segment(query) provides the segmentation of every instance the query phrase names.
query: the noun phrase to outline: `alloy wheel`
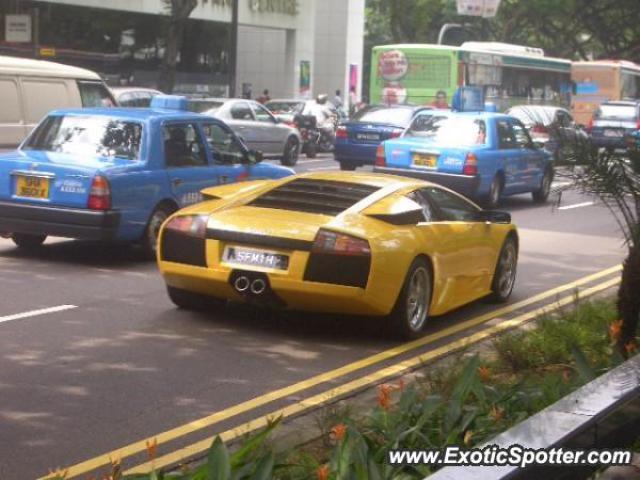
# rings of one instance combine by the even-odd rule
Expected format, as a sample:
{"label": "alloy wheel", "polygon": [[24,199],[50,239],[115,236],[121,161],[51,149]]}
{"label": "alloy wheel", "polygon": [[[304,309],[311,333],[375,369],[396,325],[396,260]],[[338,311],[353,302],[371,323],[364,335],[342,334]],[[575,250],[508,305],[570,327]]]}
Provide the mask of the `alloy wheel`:
{"label": "alloy wheel", "polygon": [[408,325],[412,331],[420,331],[424,325],[427,318],[428,310],[428,305],[430,297],[430,279],[429,274],[423,266],[415,269],[409,281],[407,297],[406,312]]}

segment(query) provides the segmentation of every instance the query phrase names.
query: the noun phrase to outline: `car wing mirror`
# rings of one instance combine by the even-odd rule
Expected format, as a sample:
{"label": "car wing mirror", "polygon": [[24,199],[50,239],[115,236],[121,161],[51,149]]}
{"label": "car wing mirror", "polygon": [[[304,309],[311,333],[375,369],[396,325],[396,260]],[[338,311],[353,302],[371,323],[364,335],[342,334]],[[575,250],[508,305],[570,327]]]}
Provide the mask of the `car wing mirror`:
{"label": "car wing mirror", "polygon": [[482,222],[501,224],[511,224],[511,214],[508,212],[496,210],[482,210],[478,212],[476,217],[477,221]]}
{"label": "car wing mirror", "polygon": [[255,150],[249,150],[245,155],[245,163],[253,165],[262,162],[263,158],[263,154],[261,151]]}

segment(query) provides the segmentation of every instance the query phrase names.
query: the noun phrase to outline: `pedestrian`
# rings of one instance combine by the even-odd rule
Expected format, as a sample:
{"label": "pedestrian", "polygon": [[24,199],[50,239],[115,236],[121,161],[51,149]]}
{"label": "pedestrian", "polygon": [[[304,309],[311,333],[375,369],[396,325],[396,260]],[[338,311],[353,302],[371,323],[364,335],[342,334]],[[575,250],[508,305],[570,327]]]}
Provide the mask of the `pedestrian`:
{"label": "pedestrian", "polygon": [[270,96],[269,95],[269,91],[268,89],[264,89],[262,94],[261,96],[257,98],[257,101],[262,104],[264,104],[271,100]]}
{"label": "pedestrian", "polygon": [[437,91],[435,100],[431,102],[430,106],[434,107],[436,109],[448,109],[450,108],[448,104],[447,99],[446,93],[442,90],[438,90],[440,91]]}
{"label": "pedestrian", "polygon": [[340,110],[343,106],[343,101],[341,97],[341,92],[339,89],[335,91],[335,95],[332,101],[336,109]]}

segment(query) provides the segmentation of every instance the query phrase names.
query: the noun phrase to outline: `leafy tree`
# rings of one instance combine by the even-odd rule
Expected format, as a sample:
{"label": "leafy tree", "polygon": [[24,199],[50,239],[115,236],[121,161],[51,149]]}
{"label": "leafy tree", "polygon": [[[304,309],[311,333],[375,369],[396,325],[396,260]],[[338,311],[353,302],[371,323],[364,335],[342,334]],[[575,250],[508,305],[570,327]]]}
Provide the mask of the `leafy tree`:
{"label": "leafy tree", "polygon": [[159,87],[162,91],[170,93],[174,89],[175,81],[176,67],[179,53],[181,49],[184,37],[184,33],[187,20],[198,4],[198,0],[162,0],[169,15],[168,24],[166,32],[166,46],[164,55],[160,70]]}

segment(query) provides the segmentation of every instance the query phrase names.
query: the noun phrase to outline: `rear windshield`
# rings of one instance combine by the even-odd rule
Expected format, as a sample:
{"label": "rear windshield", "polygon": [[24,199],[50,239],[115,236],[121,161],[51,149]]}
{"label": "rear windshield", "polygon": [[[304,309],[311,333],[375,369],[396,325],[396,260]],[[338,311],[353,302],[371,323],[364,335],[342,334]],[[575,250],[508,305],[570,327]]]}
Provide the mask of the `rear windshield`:
{"label": "rear windshield", "polygon": [[529,127],[535,124],[539,124],[545,126],[549,126],[553,123],[557,109],[545,107],[516,107],[507,111],[507,114],[519,119],[523,124]]}
{"label": "rear windshield", "polygon": [[265,105],[271,112],[276,114],[291,113],[298,113],[302,111],[304,107],[304,102],[270,102],[265,104]]}
{"label": "rear windshield", "polygon": [[484,120],[470,117],[450,117],[434,115],[418,115],[405,132],[403,136],[410,138],[419,138],[432,143],[445,146],[464,146],[481,145],[486,143],[486,125]]}
{"label": "rear windshield", "polygon": [[636,109],[634,106],[620,105],[601,105],[599,109],[597,110],[596,115],[597,118],[605,119],[628,120],[634,120],[636,117]]}
{"label": "rear windshield", "polygon": [[188,107],[190,111],[198,113],[205,113],[203,112],[213,113],[219,109],[223,104],[223,102],[213,101],[200,100],[196,101],[190,101]]}
{"label": "rear windshield", "polygon": [[374,106],[372,107],[366,108],[356,113],[351,119],[355,121],[393,125],[402,127],[406,127],[411,120],[414,110],[411,108],[390,108],[382,106]]}
{"label": "rear windshield", "polygon": [[94,81],[77,81],[81,98],[82,106],[86,108],[97,107],[112,107],[116,106],[116,102],[111,94],[102,82]]}
{"label": "rear windshield", "polygon": [[34,150],[79,155],[129,159],[130,160],[138,159],[141,142],[143,127],[140,123],[128,121],[102,116],[50,116],[39,125],[24,148],[28,150]]}

